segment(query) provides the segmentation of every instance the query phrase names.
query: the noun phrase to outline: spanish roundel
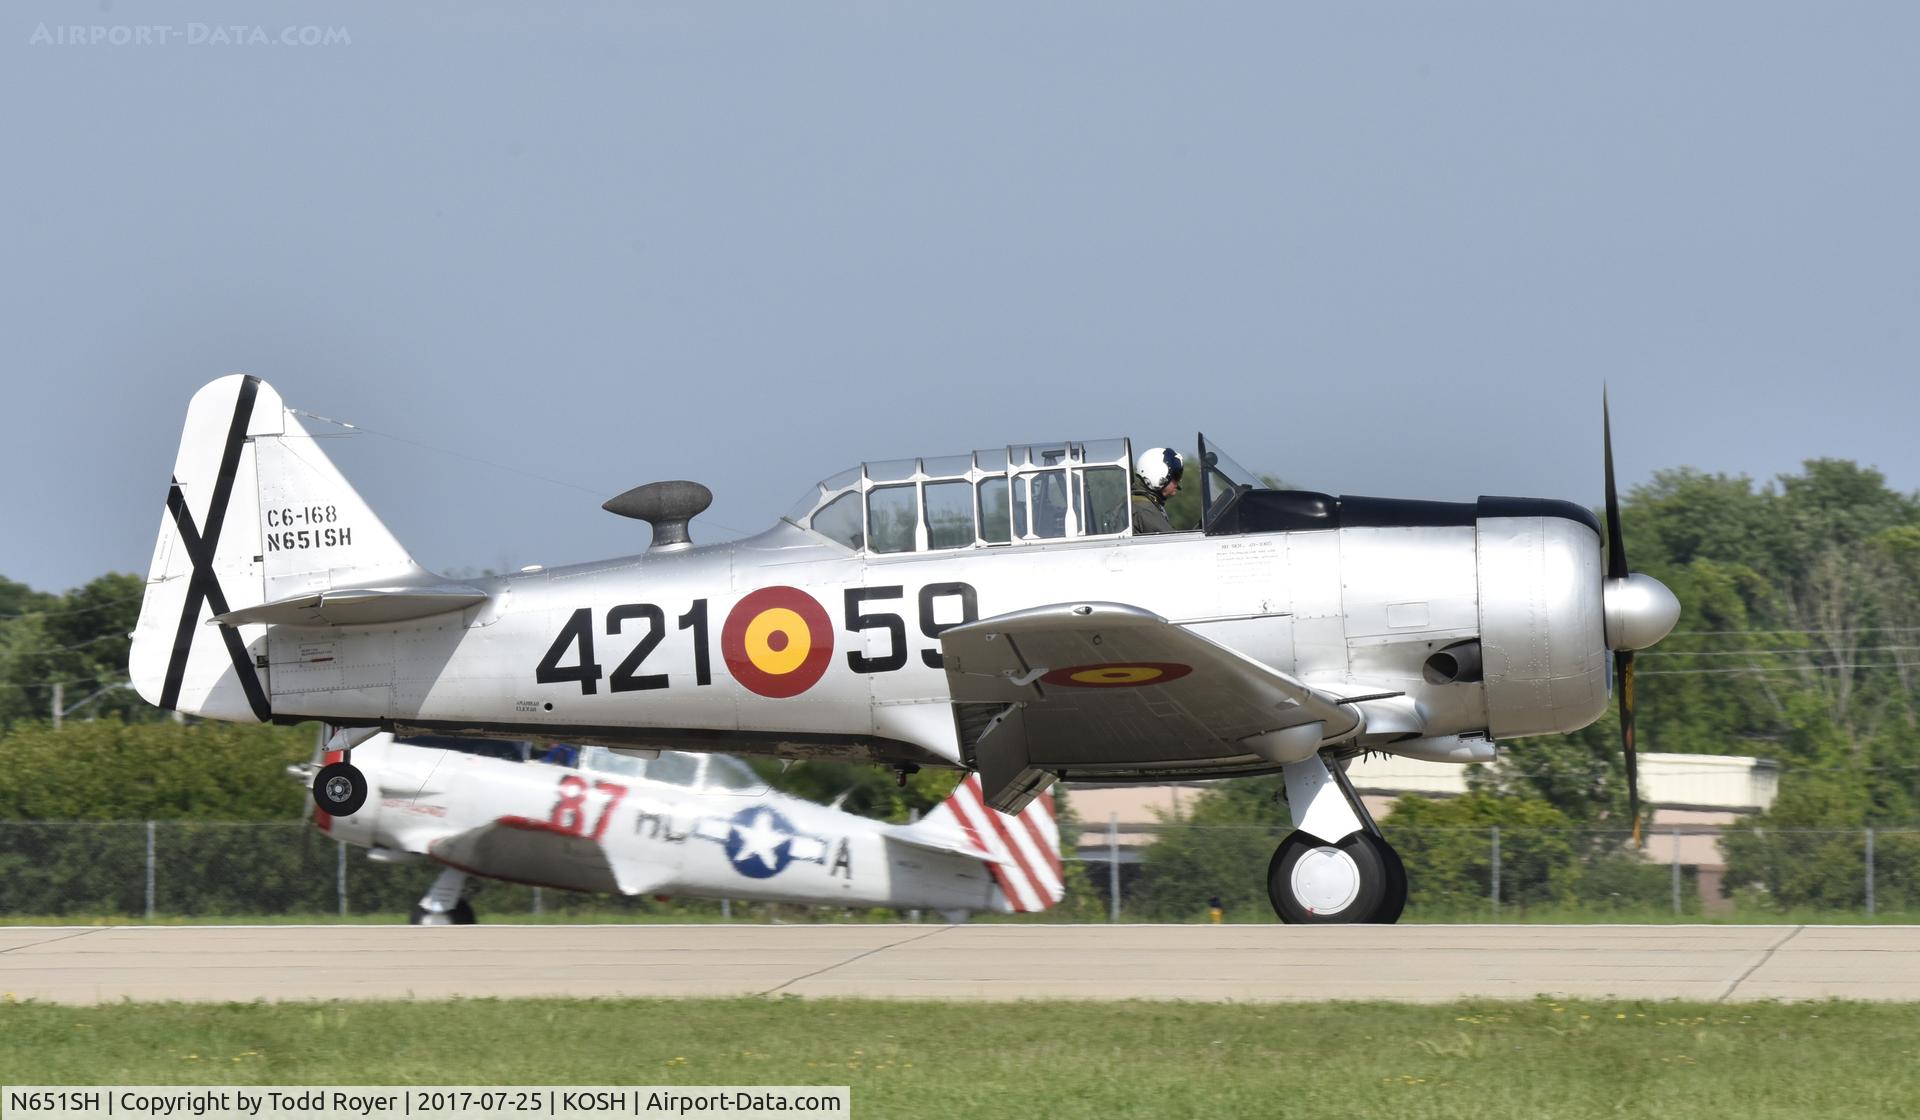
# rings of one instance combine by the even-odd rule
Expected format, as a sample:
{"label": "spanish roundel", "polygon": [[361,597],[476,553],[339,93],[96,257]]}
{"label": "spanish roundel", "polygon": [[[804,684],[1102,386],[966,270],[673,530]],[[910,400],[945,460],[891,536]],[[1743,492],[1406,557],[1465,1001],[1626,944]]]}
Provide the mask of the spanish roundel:
{"label": "spanish roundel", "polygon": [[728,614],[721,633],[721,655],[734,678],[753,693],[770,698],[788,698],[804,692],[823,676],[833,656],[833,633],[829,617],[817,601],[803,591],[786,585],[756,589],[737,603]]}
{"label": "spanish roundel", "polygon": [[1122,662],[1072,666],[1052,670],[1041,677],[1042,683],[1068,687],[1095,688],[1132,687],[1167,683],[1192,673],[1191,665],[1168,662]]}

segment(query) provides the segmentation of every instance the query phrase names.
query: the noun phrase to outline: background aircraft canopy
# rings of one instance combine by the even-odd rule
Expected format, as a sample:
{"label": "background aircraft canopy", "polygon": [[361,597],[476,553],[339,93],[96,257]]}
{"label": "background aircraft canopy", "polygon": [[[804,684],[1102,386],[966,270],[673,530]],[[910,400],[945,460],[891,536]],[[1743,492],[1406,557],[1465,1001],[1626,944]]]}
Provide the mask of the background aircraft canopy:
{"label": "background aircraft canopy", "polygon": [[660,751],[657,757],[649,758],[615,752],[601,746],[587,746],[580,749],[578,765],[580,769],[621,775],[670,785],[721,792],[759,794],[768,788],[744,761],[731,756],[670,751]]}
{"label": "background aircraft canopy", "polygon": [[[653,758],[615,752],[601,745],[580,746],[571,763],[579,769],[618,775],[687,788],[754,794],[766,791],[767,786],[745,762],[733,756],[672,751],[661,751]],[[538,748],[526,741],[500,740],[444,735],[417,735],[397,740],[402,745],[427,749],[437,749],[513,762],[565,762],[563,757],[553,756],[554,747]]]}

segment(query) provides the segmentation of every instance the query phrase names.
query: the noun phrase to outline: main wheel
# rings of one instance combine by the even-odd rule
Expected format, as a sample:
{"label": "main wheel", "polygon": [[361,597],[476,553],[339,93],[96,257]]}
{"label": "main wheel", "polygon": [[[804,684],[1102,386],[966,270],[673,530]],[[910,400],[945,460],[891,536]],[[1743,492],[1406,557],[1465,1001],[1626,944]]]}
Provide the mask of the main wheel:
{"label": "main wheel", "polygon": [[1375,842],[1385,860],[1389,877],[1381,904],[1370,921],[1375,924],[1393,924],[1397,922],[1404,909],[1408,893],[1408,881],[1404,865],[1396,850],[1383,840],[1375,838]]}
{"label": "main wheel", "polygon": [[468,899],[461,899],[450,911],[430,911],[417,904],[411,909],[409,924],[431,926],[454,925],[472,925],[477,923],[477,917]]}
{"label": "main wheel", "polygon": [[316,805],[329,816],[338,817],[351,816],[363,806],[368,796],[369,786],[364,774],[356,767],[346,762],[334,762],[326,765],[315,776],[312,791]]}
{"label": "main wheel", "polygon": [[1380,854],[1385,845],[1364,831],[1355,833],[1332,845],[1298,830],[1283,839],[1270,862],[1268,882],[1270,900],[1281,920],[1291,924],[1332,924],[1369,922],[1381,910],[1391,878],[1387,858]]}

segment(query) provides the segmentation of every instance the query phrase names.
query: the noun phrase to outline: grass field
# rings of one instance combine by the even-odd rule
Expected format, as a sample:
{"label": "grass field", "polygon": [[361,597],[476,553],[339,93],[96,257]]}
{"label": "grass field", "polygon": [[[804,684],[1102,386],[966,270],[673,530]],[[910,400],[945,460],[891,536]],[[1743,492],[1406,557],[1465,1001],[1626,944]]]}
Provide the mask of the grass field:
{"label": "grass field", "polygon": [[856,1117],[1041,1116],[1069,1118],[1160,1117],[1555,1117],[1907,1118],[1920,1113],[1920,1010],[1910,1005],[1483,1002],[1433,1006],[1374,1004],[1255,1005],[1030,1003],[972,1004],[787,999],[706,1001],[529,1000],[315,1004],[126,1004],[84,1009],[30,1004],[0,1005],[0,1082],[11,1084],[848,1084]]}

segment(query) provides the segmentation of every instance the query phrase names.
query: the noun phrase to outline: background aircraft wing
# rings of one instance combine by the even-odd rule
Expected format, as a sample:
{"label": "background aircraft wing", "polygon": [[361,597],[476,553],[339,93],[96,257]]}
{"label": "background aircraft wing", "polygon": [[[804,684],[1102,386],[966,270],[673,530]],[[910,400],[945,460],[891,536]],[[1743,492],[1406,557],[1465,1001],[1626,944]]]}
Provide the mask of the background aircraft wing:
{"label": "background aircraft wing", "polygon": [[1362,722],[1357,710],[1337,692],[1307,684],[1139,607],[1112,603],[1062,603],[1012,612],[947,629],[940,638],[964,756],[974,757],[990,805],[1015,813],[1060,770],[1084,780],[1139,777],[1156,772],[1234,771],[1264,764],[1243,739],[1321,721],[1327,739],[1349,734]]}
{"label": "background aircraft wing", "polygon": [[668,883],[672,872],[666,867],[632,861],[614,861],[599,842],[532,818],[506,816],[484,825],[434,840],[427,845],[426,854],[439,863],[473,874],[525,884],[636,895],[652,893]]}

